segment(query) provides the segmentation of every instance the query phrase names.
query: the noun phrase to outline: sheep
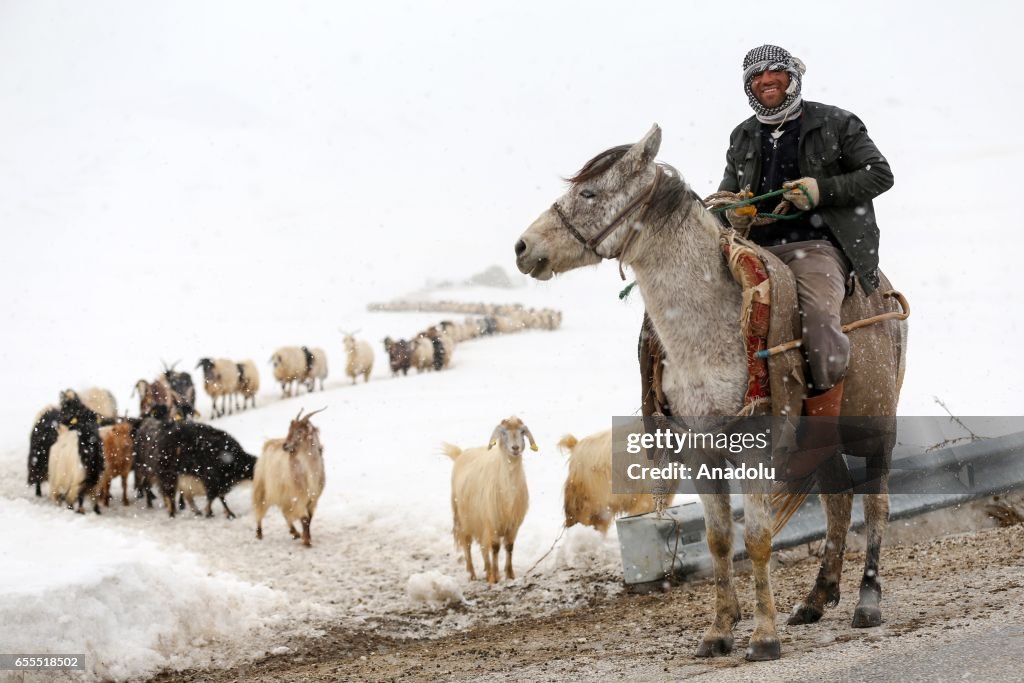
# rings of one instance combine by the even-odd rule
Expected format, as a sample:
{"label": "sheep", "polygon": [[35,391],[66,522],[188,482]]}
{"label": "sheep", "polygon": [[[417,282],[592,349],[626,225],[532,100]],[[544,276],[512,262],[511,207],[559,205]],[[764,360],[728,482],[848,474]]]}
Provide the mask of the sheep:
{"label": "sheep", "polygon": [[272,365],[275,379],[282,386],[282,397],[292,396],[294,385],[305,381],[309,373],[309,366],[312,360],[304,347],[287,346],[277,349],[271,357],[270,361]]}
{"label": "sheep", "polygon": [[[239,372],[237,365],[231,360],[222,358],[213,360],[209,358],[200,358],[196,368],[202,368],[204,376],[204,389],[211,398],[213,405],[210,419],[232,412],[230,400],[238,390]],[[221,407],[217,408],[217,398],[221,398]]]}
{"label": "sheep", "polygon": [[100,417],[114,419],[117,415],[117,406],[116,401],[112,393],[108,390],[96,387],[92,387],[78,394],[82,403]]}
{"label": "sheep", "polygon": [[319,380],[320,390],[324,391],[324,381],[328,375],[327,358],[323,349],[317,348],[307,349],[303,346],[303,350],[307,353],[307,364],[308,372],[306,385],[309,392],[314,392],[317,380]]}
{"label": "sheep", "polygon": [[432,341],[424,336],[418,336],[411,342],[412,346],[412,366],[416,368],[417,373],[433,368],[435,351]]}
{"label": "sheep", "polygon": [[30,447],[28,457],[28,486],[35,486],[35,495],[41,498],[41,483],[47,480],[50,451],[57,439],[58,433],[57,427],[60,421],[60,409],[55,406],[47,406],[36,416],[30,436]]}
{"label": "sheep", "polygon": [[578,523],[593,527],[604,535],[617,514],[633,515],[655,510],[654,496],[650,494],[613,494],[612,489],[612,430],[609,429],[578,440],[570,434],[563,437],[557,446],[569,455],[568,474],[564,487],[564,526],[568,528]]}
{"label": "sheep", "polygon": [[389,337],[384,338],[384,347],[389,356],[389,361],[391,370],[393,376],[397,376],[400,371],[403,375],[407,375],[411,361],[411,347],[410,343],[404,340],[393,340]]}
{"label": "sheep", "polygon": [[[492,584],[498,581],[498,554],[503,540],[506,553],[505,575],[507,579],[515,579],[511,559],[515,540],[528,508],[529,495],[521,458],[524,448],[524,438],[528,439],[532,450],[538,450],[532,434],[519,418],[514,416],[501,421],[493,432],[488,446],[463,450],[451,444],[443,443],[441,448],[454,462],[452,473],[451,503],[453,514],[453,536],[457,547],[463,551],[470,580],[476,579],[470,551],[473,540],[478,541],[483,558],[487,581]],[[494,445],[499,445],[499,450],[493,450]]]}
{"label": "sheep", "polygon": [[256,518],[256,539],[263,539],[262,521],[269,507],[275,505],[280,508],[293,538],[301,537],[293,526],[295,519],[302,522],[302,544],[308,548],[311,544],[310,527],[317,503],[325,484],[325,475],[319,431],[309,420],[318,410],[302,418],[302,410],[291,423],[286,439],[270,439],[265,442],[261,456],[256,462],[253,489],[253,507]]}
{"label": "sheep", "polygon": [[134,452],[133,433],[140,420],[126,420],[114,425],[104,427],[99,430],[99,434],[102,441],[104,460],[105,464],[98,488],[99,496],[106,508],[110,506],[110,493],[111,483],[114,478],[120,476],[122,480],[122,505],[129,505],[127,494],[128,475],[132,470],[134,462]]}
{"label": "sheep", "polygon": [[93,499],[93,511],[100,515],[100,509],[94,493],[104,467],[104,461],[97,423],[97,415],[82,403],[75,392],[67,389],[62,396],[57,440],[51,448],[48,466],[48,477],[51,489],[51,496],[56,502],[67,502],[69,509],[76,499],[78,503],[77,513],[83,513],[84,498],[87,494]]}
{"label": "sheep", "polygon": [[226,503],[225,496],[236,483],[252,478],[256,458],[245,452],[237,441],[227,433],[206,424],[193,422],[179,422],[159,439],[159,458],[157,466],[157,476],[165,504],[171,517],[175,516],[174,496],[179,487],[179,476],[190,476],[200,480],[207,494],[206,517],[213,517],[212,500],[219,498],[229,519],[235,516]]}
{"label": "sheep", "polygon": [[343,343],[346,353],[346,375],[352,379],[352,383],[355,384],[358,376],[363,374],[364,382],[368,382],[372,370],[374,359],[373,350],[365,340],[356,340],[352,334],[344,334]]}
{"label": "sheep", "polygon": [[256,407],[255,397],[259,390],[259,376],[257,368],[255,364],[252,360],[245,360],[237,364],[238,374],[239,379],[238,386],[238,390],[241,394],[243,398],[242,407],[246,408],[250,399],[254,408]]}

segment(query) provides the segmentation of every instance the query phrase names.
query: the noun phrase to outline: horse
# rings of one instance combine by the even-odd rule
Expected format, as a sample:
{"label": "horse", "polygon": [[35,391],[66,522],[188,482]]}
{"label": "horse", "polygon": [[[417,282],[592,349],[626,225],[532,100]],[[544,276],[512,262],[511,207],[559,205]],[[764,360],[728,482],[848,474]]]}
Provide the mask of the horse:
{"label": "horse", "polygon": [[[553,275],[615,258],[632,269],[665,354],[663,389],[674,416],[735,416],[743,410],[748,378],[746,350],[739,328],[743,294],[726,263],[720,243],[724,228],[670,165],[654,161],[661,143],[661,130],[656,123],[638,143],[608,149],[587,162],[569,181],[568,190],[523,233],[514,246],[518,270],[538,280],[549,280]],[[894,416],[903,379],[907,327],[905,321],[890,320],[850,332],[851,353],[841,410],[842,415]],[[754,628],[745,655],[751,662],[781,657],[769,568],[773,530],[771,515],[771,482],[748,480],[743,483],[746,550],[751,561],[756,597]],[[701,494],[715,583],[715,616],[695,651],[701,657],[726,655],[733,650],[733,630],[741,615],[733,578],[732,516],[725,482]],[[888,521],[887,471],[895,437],[894,433],[872,443],[869,452],[854,453],[868,458],[867,466],[881,473],[873,493],[865,494],[867,553],[852,627],[867,627],[881,624],[879,563],[882,540]],[[839,601],[841,572],[854,494],[849,490],[820,497],[827,517],[826,545],[817,578],[807,597],[793,608],[788,624],[812,624]],[[880,272],[881,287],[866,297],[859,283],[843,303],[843,323],[894,309],[895,303],[882,295],[889,283]]]}

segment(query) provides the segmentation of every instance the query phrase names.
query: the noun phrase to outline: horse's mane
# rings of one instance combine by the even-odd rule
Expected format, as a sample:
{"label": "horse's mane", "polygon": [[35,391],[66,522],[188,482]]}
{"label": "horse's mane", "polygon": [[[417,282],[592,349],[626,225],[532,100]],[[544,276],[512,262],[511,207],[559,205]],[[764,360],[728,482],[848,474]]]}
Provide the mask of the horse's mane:
{"label": "horse's mane", "polygon": [[[675,168],[663,162],[657,163],[665,173],[649,206],[648,215],[653,219],[664,219],[676,212],[688,201],[697,201],[700,206],[700,198],[689,187]],[[588,181],[605,173],[633,147],[630,143],[607,149],[586,162],[576,174],[566,179],[567,182],[574,185]]]}

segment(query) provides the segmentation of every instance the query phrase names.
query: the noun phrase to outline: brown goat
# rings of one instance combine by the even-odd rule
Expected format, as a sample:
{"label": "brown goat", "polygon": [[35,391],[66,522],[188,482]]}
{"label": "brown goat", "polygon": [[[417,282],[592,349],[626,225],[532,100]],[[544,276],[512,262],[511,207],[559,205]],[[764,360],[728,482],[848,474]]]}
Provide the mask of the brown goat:
{"label": "brown goat", "polygon": [[122,479],[122,505],[129,505],[127,494],[127,478],[132,469],[134,460],[133,451],[133,425],[129,422],[125,421],[99,429],[103,444],[104,469],[101,476],[99,489],[102,502],[105,507],[109,507],[111,498],[110,491],[112,480],[119,475]]}

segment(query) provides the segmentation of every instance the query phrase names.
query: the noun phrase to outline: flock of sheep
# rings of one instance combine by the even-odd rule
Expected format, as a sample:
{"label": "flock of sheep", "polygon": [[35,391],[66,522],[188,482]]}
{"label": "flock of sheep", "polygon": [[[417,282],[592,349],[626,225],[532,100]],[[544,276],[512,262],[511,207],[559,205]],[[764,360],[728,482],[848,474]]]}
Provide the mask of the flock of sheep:
{"label": "flock of sheep", "polygon": [[[110,484],[120,476],[122,504],[128,505],[128,475],[132,474],[136,497],[152,508],[158,492],[171,518],[187,506],[198,516],[194,495],[206,497],[205,515],[211,518],[213,501],[219,499],[228,518],[234,517],[224,497],[238,481],[252,480],[257,539],[262,537],[262,521],[269,507],[280,507],[292,536],[310,546],[310,525],[325,482],[322,444],[310,414],[292,419],[286,437],[266,440],[259,458],[247,453],[229,433],[197,420],[195,388],[190,375],[167,366],[152,382],[138,380],[133,395],[138,394],[140,417],[118,417],[113,395],[102,389],[61,392],[59,405],[46,407],[36,418],[30,438],[27,481],[41,497],[41,483],[48,482],[52,499],[82,513],[88,497],[95,512],[110,504]],[[498,581],[498,553],[503,544],[506,552],[505,577],[514,578],[511,561],[516,536],[527,512],[529,496],[522,460],[526,442],[537,451],[533,436],[520,419],[511,416],[495,426],[488,446],[464,449],[445,443],[442,450],[453,460],[451,497],[454,539],[463,554],[471,578],[476,578],[470,552],[473,541],[480,545],[487,581]],[[556,329],[562,320],[558,311],[444,302],[445,311],[484,313],[460,323],[445,320],[405,340],[384,339],[392,374],[448,368],[455,344],[476,337],[533,328]],[[569,454],[568,476],[564,488],[565,527],[583,523],[605,533],[616,515],[653,511],[653,496],[611,493],[612,436],[609,430],[578,440],[566,435],[558,445]],[[254,405],[260,376],[254,362],[204,358],[195,366],[203,371],[203,385],[214,406],[211,418]],[[282,347],[270,357],[274,376],[287,397],[303,386],[310,392],[327,377],[327,356],[320,348]],[[368,380],[374,363],[371,345],[345,333],[346,376]]]}

